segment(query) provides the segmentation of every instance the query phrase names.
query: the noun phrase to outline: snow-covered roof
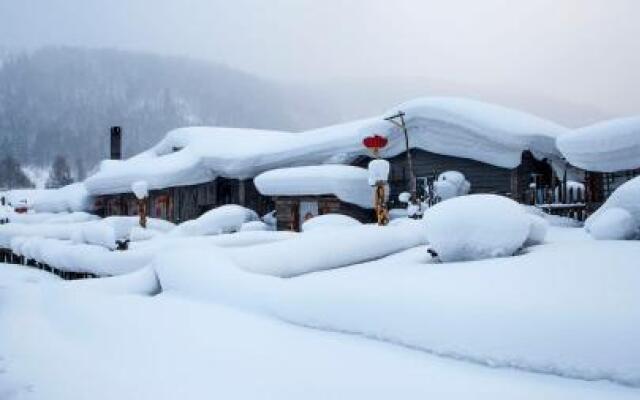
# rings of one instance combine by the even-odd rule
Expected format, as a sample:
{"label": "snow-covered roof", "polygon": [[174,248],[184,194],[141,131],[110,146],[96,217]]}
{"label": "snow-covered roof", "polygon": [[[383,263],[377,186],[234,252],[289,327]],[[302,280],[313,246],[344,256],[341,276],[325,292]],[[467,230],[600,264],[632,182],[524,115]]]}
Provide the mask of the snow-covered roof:
{"label": "snow-covered roof", "polygon": [[368,183],[369,174],[366,169],[345,165],[322,165],[318,166],[311,166],[277,169],[265,172],[254,178],[254,182],[259,192],[264,195],[273,196],[334,195],[344,202],[351,203],[366,208],[372,208],[373,202],[373,189]]}
{"label": "snow-covered roof", "polygon": [[260,173],[276,168],[323,164],[344,164],[368,152],[361,143],[364,137],[376,133],[389,138],[389,145],[382,153],[382,157],[391,157],[404,151],[404,137],[400,129],[383,119],[397,110],[404,110],[409,128],[410,146],[441,154],[469,158],[507,168],[519,166],[522,151],[529,150],[541,155],[560,155],[555,146],[555,136],[565,133],[566,129],[548,121],[517,111],[472,100],[453,98],[425,98],[407,102],[378,117],[302,132],[285,132],[230,128],[200,127],[182,128],[169,132],[163,140],[151,149],[124,161],[107,160],[102,163],[98,172],[85,181],[88,190],[92,195],[129,192],[133,182],[143,180],[149,183],[149,189],[200,183],[212,180],[219,176],[242,179],[252,178]]}
{"label": "snow-covered roof", "polygon": [[640,168],[640,117],[632,117],[606,121],[576,130],[557,139],[557,145],[569,163],[589,171],[610,172]]}

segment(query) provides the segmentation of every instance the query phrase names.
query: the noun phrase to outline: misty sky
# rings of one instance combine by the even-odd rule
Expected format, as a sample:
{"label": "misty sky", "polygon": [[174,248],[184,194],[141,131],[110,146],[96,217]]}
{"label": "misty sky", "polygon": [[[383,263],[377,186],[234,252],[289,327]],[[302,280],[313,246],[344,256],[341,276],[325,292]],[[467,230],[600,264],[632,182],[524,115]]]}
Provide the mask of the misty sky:
{"label": "misty sky", "polygon": [[569,102],[588,104],[615,115],[640,113],[640,0],[445,0],[440,1],[378,0],[175,0],[0,0],[0,45],[17,49],[59,44],[124,48],[210,59],[279,81],[328,81],[340,78],[374,79],[382,77],[423,78],[527,91]]}

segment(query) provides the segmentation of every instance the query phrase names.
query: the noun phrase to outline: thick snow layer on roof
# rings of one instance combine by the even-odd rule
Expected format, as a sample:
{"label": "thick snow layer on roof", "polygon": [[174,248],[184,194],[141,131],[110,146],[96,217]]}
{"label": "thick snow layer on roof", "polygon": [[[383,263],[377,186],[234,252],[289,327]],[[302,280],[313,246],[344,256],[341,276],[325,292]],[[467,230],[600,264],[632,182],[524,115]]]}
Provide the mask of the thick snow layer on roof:
{"label": "thick snow layer on roof", "polygon": [[[410,146],[436,153],[472,159],[505,168],[514,168],[520,164],[522,151],[529,150],[540,156],[559,155],[555,143],[557,137],[566,133],[568,129],[547,120],[522,112],[496,105],[463,98],[435,97],[416,99],[399,105],[388,111],[385,116],[391,116],[400,111],[404,111],[410,137]],[[401,141],[392,141],[391,152],[399,152],[398,146],[402,146]]]}
{"label": "thick snow layer on roof", "polygon": [[606,121],[577,130],[558,138],[557,145],[564,156],[571,164],[590,171],[611,172],[640,168],[640,117],[633,117]]}
{"label": "thick snow layer on roof", "polygon": [[369,173],[366,169],[344,165],[322,165],[302,167],[277,169],[260,174],[253,180],[260,194],[271,196],[335,195],[342,201],[358,205],[365,208],[373,208],[373,189],[368,183]]}
{"label": "thick snow layer on roof", "polygon": [[520,164],[522,151],[529,150],[540,156],[559,156],[555,143],[556,137],[567,130],[551,122],[517,111],[471,100],[452,98],[425,98],[404,103],[383,116],[297,133],[245,129],[202,127],[182,128],[169,132],[165,138],[153,148],[125,161],[106,160],[102,163],[98,172],[85,181],[90,194],[120,193],[131,192],[131,183],[141,180],[147,181],[150,189],[207,182],[218,176],[231,178],[248,179],[270,169],[331,163],[348,163],[358,156],[369,154],[362,144],[362,138],[375,133],[389,138],[389,145],[380,153],[384,157],[391,157],[404,151],[404,136],[400,129],[383,118],[398,110],[405,111],[410,137],[410,146],[441,154],[473,159],[506,168],[513,168]]}

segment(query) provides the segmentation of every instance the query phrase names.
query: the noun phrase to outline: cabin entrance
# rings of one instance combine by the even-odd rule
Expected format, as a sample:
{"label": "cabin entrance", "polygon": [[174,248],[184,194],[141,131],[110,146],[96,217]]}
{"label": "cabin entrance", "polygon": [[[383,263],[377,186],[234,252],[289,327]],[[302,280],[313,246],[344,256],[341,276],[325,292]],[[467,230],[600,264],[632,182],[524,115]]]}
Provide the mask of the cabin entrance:
{"label": "cabin entrance", "polygon": [[317,201],[300,201],[298,209],[298,219],[299,223],[298,230],[301,230],[302,224],[306,221],[318,215],[319,215],[319,207]]}

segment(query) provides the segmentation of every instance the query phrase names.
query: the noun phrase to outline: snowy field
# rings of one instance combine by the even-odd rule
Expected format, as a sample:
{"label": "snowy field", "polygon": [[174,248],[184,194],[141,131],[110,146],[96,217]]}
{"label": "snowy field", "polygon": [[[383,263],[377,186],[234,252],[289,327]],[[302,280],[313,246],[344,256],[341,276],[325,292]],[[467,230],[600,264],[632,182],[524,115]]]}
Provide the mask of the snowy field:
{"label": "snowy field", "polygon": [[[339,398],[634,399],[640,397],[640,294],[640,271],[632,260],[640,259],[640,245],[635,241],[594,241],[580,228],[551,226],[543,244],[529,247],[518,256],[439,264],[427,253],[426,239],[419,235],[424,225],[408,222],[385,228],[362,226],[329,226],[296,235],[272,231],[244,232],[211,236],[161,236],[134,244],[142,248],[153,248],[155,256],[139,259],[138,271],[114,277],[79,281],[62,281],[48,273],[21,266],[0,264],[0,399],[227,398]],[[359,236],[363,241],[342,239],[341,251],[331,255],[324,239]],[[300,254],[313,248],[318,252],[303,258]]]}

